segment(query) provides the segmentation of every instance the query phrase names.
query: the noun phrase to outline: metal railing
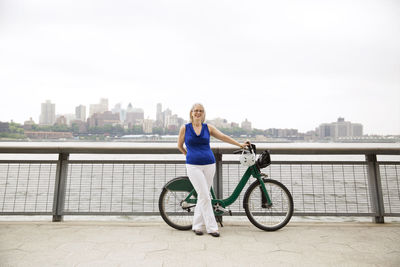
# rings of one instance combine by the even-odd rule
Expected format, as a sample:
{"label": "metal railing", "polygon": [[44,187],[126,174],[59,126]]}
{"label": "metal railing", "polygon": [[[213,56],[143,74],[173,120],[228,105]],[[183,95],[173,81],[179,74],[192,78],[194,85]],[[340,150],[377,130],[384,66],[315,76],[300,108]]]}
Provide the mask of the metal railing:
{"label": "metal railing", "polygon": [[[184,158],[173,159],[179,153],[174,144],[102,143],[63,143],[59,145],[51,143],[0,143],[0,153],[5,154],[58,154],[58,160],[26,160],[7,158],[0,161],[0,215],[53,215],[53,221],[61,221],[65,215],[158,215],[158,197],[164,184],[174,177],[186,175]],[[373,218],[375,222],[384,222],[384,217],[400,217],[400,161],[377,161],[377,155],[400,155],[400,147],[397,143],[386,147],[358,145],[349,146],[337,145],[332,146],[281,144],[258,144],[258,150],[270,149],[272,156],[272,164],[263,170],[270,178],[278,180],[285,184],[293,195],[295,206],[295,216],[368,216]],[[224,160],[223,156],[231,154],[236,148],[219,144],[212,145],[217,161],[217,168],[214,188],[218,197],[227,197],[233,190],[245,170],[236,160]],[[139,159],[115,160],[70,159],[70,155],[76,154],[133,154]],[[318,157],[331,156],[330,160],[274,160],[274,155],[296,155],[301,158],[312,155]],[[242,196],[230,208],[234,215],[244,215]],[[364,160],[336,160],[344,155],[361,155]],[[144,154],[164,155],[164,159],[141,159]]]}

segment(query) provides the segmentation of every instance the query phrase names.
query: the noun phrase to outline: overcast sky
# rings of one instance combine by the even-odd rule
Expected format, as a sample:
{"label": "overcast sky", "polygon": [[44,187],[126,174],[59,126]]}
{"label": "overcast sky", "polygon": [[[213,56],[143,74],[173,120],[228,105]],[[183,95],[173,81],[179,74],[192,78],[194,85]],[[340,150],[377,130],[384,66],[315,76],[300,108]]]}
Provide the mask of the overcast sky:
{"label": "overcast sky", "polygon": [[366,134],[400,134],[400,1],[375,0],[295,1],[282,0],[276,1],[220,1],[90,0],[0,0],[0,120],[22,122],[32,117],[35,122],[39,122],[40,104],[48,99],[55,103],[57,114],[74,113],[75,106],[98,103],[100,98],[109,98],[110,109],[117,103],[143,108],[146,116],[155,119],[156,104],[160,103],[185,119],[193,102],[203,102],[209,119],[220,117],[240,123],[247,117],[256,128],[296,128],[303,132],[314,129],[321,123],[335,121],[340,116],[351,122],[363,123]]}

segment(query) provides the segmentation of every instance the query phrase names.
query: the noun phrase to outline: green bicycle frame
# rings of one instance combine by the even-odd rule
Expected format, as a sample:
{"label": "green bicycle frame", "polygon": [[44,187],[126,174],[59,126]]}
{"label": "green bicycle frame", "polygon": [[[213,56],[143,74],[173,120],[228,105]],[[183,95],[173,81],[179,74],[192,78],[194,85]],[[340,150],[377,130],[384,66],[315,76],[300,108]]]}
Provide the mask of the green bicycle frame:
{"label": "green bicycle frame", "polygon": [[[218,203],[224,208],[234,203],[238,198],[251,176],[257,179],[260,183],[261,189],[266,199],[266,204],[271,205],[272,203],[265,186],[262,178],[261,174],[256,166],[257,165],[253,165],[248,168],[244,174],[236,187],[233,192],[228,198],[224,199],[216,199],[216,197],[213,189],[211,186],[212,204]],[[190,197],[194,196],[198,196],[194,189],[189,193],[189,194],[184,201],[191,204],[196,204],[198,199]]]}

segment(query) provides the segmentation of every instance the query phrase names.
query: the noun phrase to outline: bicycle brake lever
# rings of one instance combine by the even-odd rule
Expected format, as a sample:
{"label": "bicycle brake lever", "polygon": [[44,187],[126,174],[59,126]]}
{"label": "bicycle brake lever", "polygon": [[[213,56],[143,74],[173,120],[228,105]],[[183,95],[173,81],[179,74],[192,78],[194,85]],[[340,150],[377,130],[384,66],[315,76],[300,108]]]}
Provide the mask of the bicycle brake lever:
{"label": "bicycle brake lever", "polygon": [[241,150],[236,150],[232,153],[235,154],[241,154],[243,151],[243,149],[239,149]]}

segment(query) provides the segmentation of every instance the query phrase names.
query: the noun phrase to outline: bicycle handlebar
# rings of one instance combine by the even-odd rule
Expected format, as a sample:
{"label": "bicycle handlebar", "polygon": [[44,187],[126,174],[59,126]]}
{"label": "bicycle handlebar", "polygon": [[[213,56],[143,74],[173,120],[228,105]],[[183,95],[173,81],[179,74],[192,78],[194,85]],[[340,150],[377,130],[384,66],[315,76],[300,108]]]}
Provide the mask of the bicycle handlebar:
{"label": "bicycle handlebar", "polygon": [[255,144],[251,144],[249,141],[245,143],[247,143],[250,144],[246,147],[248,148],[244,148],[237,150],[234,151],[233,154],[240,154],[244,152],[247,152],[256,154],[256,146]]}

